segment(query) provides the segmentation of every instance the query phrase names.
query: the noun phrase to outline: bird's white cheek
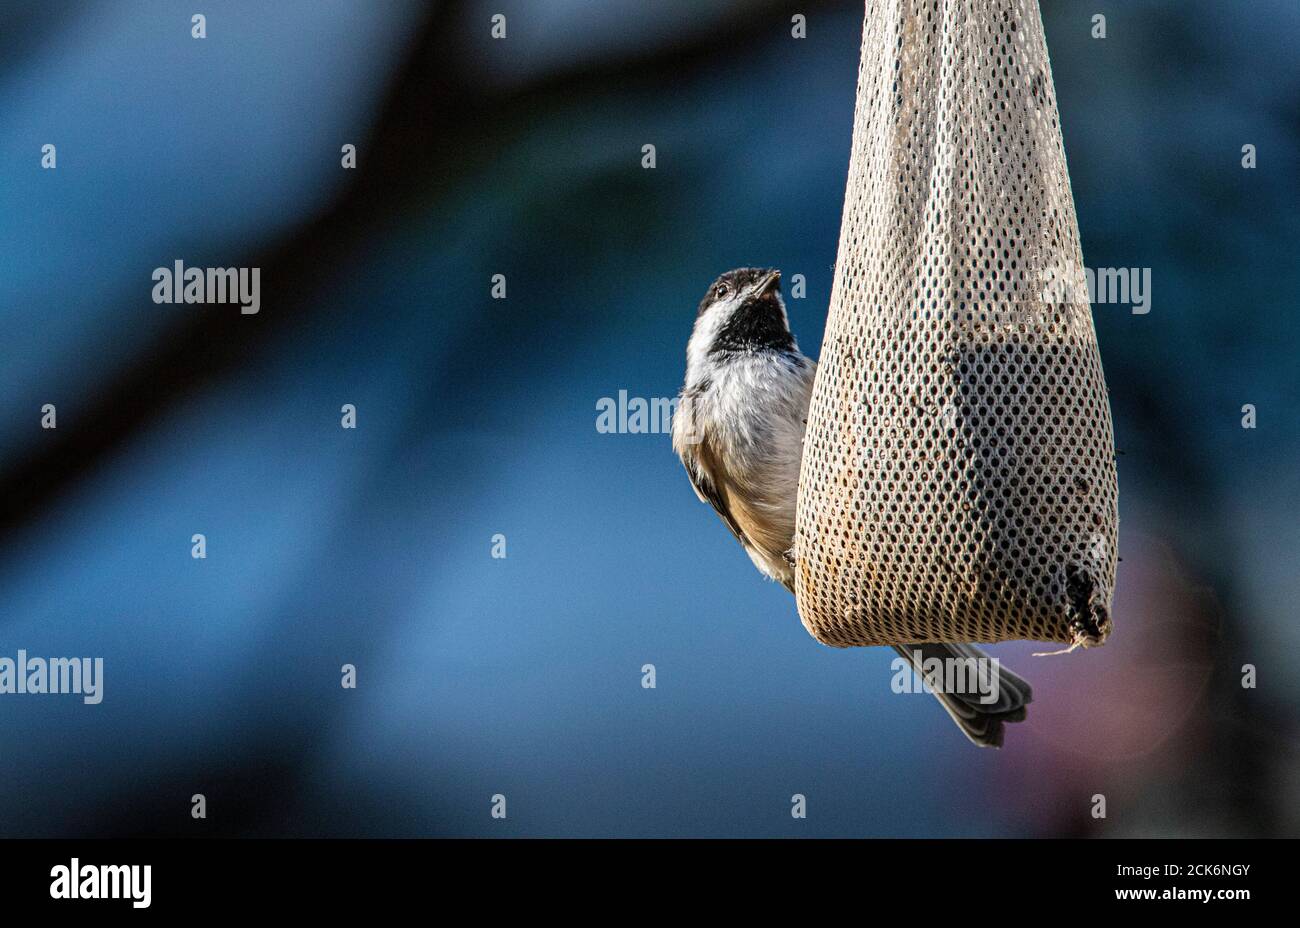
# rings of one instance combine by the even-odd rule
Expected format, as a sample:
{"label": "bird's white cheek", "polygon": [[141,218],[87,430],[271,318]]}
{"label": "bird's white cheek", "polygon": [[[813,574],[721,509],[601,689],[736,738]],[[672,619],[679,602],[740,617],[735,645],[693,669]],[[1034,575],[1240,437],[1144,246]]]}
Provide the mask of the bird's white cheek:
{"label": "bird's white cheek", "polygon": [[688,346],[688,374],[691,380],[701,379],[705,375],[708,361],[708,352],[719,330],[730,313],[730,303],[721,303],[713,306],[697,319]]}

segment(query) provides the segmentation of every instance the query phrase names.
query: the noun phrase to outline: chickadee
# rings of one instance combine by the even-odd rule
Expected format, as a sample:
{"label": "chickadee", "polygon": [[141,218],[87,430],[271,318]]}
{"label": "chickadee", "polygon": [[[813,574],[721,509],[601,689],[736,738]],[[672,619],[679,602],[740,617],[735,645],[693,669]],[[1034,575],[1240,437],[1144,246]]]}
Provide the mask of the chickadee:
{"label": "chickadee", "polygon": [[[762,573],[794,592],[794,542],[797,494],[803,443],[816,363],[802,354],[792,334],[780,292],[779,270],[743,268],[726,272],[713,283],[701,301],[687,349],[687,372],[673,423],[673,444],[700,499],[711,504]],[[994,663],[996,699],[986,705],[978,694],[945,693],[930,687],[943,706],[971,741],[980,746],[1001,746],[1004,723],[1023,721],[1032,692],[1028,682]],[[894,647],[919,672],[933,657],[942,660],[979,658],[979,667],[990,668],[987,655],[974,645],[930,643]]]}

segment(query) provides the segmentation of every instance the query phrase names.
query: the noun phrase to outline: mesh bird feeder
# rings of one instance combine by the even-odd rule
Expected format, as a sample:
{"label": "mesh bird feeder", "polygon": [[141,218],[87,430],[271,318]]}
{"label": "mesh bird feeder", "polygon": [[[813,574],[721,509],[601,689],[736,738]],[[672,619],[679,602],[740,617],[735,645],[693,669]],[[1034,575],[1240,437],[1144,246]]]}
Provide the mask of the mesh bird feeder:
{"label": "mesh bird feeder", "polygon": [[1111,417],[1089,300],[1038,0],[867,0],[851,156],[830,308],[811,404],[801,470],[795,547],[797,604],[804,625],[819,641],[835,646],[1026,639],[1090,646],[1102,643],[1110,632],[1117,540],[1117,485]]}

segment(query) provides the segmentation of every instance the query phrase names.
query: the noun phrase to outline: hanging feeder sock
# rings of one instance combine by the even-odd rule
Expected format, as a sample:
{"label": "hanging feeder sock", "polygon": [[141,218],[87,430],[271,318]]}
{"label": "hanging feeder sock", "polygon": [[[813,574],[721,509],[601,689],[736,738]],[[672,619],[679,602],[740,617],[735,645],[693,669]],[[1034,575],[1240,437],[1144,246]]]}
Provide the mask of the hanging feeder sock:
{"label": "hanging feeder sock", "polygon": [[797,599],[803,624],[822,643],[839,646],[1030,639],[1087,647],[1103,643],[1111,628],[1118,517],[1113,427],[1092,317],[1043,28],[1036,0],[867,0],[851,156],[830,310],[809,414],[800,479],[795,547]]}

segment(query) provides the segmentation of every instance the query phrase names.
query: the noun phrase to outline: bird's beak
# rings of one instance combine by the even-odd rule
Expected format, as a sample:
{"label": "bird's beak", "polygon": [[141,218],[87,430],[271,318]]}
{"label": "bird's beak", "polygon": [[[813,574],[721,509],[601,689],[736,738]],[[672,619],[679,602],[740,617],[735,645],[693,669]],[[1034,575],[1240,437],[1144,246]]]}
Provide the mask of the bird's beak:
{"label": "bird's beak", "polygon": [[779,289],[779,285],[781,276],[781,272],[774,269],[758,282],[754,291],[755,295],[761,297]]}

